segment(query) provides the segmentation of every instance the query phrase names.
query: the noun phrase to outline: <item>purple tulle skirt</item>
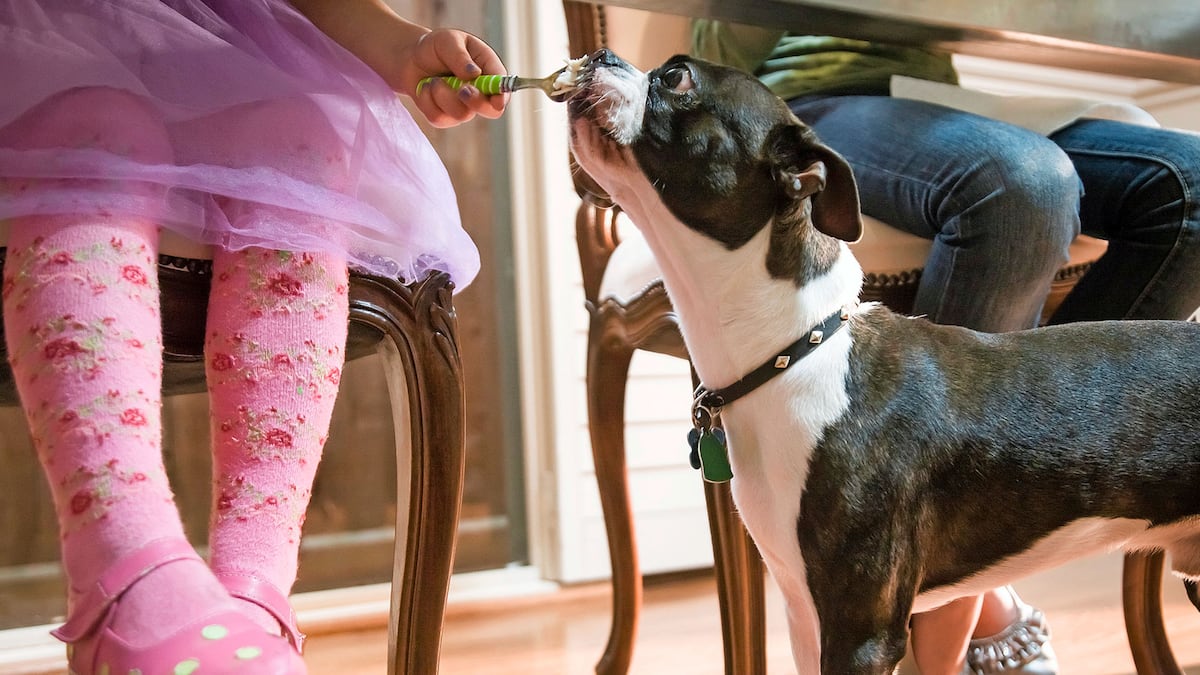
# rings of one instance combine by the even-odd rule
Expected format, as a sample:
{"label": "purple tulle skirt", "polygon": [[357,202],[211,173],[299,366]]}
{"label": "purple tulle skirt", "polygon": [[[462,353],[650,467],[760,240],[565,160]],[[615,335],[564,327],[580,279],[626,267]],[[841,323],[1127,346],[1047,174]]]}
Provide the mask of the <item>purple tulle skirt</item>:
{"label": "purple tulle skirt", "polygon": [[[460,289],[473,279],[480,263],[476,247],[462,228],[454,193],[443,163],[393,91],[372,70],[321,32],[283,0],[5,0],[0,3],[0,222],[21,216],[96,212],[148,217],[193,242],[235,250],[255,246],[284,250],[344,253],[353,267],[412,281],[433,270],[447,271]],[[102,144],[79,136],[93,127],[120,131]]]}

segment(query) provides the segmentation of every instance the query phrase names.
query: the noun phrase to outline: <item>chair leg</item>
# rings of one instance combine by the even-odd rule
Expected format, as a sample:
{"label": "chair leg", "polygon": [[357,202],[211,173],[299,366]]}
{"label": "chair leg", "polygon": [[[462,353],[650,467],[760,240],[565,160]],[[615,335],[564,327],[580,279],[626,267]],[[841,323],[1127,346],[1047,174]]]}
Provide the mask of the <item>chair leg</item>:
{"label": "chair leg", "polygon": [[588,423],[596,475],[609,546],[613,597],[612,623],[607,645],[595,668],[597,675],[624,675],[629,669],[642,601],[643,583],[639,568],[632,511],[628,487],[625,447],[625,405],[626,383],[633,350],[623,339],[605,337],[601,322],[594,320],[588,346],[587,387]]}
{"label": "chair leg", "polygon": [[356,277],[351,290],[351,317],[380,329],[386,336],[379,349],[385,361],[397,443],[397,520],[389,632],[389,675],[434,675],[438,670],[442,630],[461,504],[465,464],[464,389],[451,296],[453,286],[446,275],[436,274],[410,286],[374,277]]}
{"label": "chair leg", "polygon": [[756,549],[736,511],[728,483],[706,483],[704,487],[713,545],[723,636],[726,675],[763,675],[766,671],[765,644],[766,627],[765,622],[764,567]]}
{"label": "chair leg", "polygon": [[[704,489],[714,556],[714,562],[722,629],[726,675],[763,675],[766,671],[765,644],[766,640],[764,579],[765,569],[760,556],[737,512],[729,483],[705,483]],[[693,369],[692,376],[693,386],[699,386],[698,376]]]}
{"label": "chair leg", "polygon": [[1161,593],[1164,552],[1148,553],[1130,553],[1125,556],[1122,589],[1126,629],[1132,655],[1138,675],[1184,675],[1171,650],[1162,619],[1162,602]]}

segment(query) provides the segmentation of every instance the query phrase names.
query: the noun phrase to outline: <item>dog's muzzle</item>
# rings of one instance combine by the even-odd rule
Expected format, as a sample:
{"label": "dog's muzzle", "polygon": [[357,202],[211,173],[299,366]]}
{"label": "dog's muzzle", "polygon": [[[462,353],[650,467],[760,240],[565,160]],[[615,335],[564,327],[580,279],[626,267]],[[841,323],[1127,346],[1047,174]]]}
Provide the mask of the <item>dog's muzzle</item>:
{"label": "dog's muzzle", "polygon": [[568,100],[569,113],[573,124],[580,119],[589,120],[619,145],[630,145],[640,134],[646,99],[648,81],[646,75],[607,49],[601,49],[593,54],[577,78],[576,90]]}

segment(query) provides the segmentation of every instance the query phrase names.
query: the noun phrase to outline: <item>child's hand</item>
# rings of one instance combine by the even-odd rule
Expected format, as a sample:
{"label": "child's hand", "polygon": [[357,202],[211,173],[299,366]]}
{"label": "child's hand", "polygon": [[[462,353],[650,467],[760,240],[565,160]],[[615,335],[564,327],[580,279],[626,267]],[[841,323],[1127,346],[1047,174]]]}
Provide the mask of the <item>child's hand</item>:
{"label": "child's hand", "polygon": [[425,34],[403,51],[399,76],[399,90],[411,97],[418,108],[435,127],[450,127],[472,119],[477,114],[490,119],[499,118],[507,102],[507,95],[485,96],[470,84],[456,90],[442,80],[436,78],[422,88],[420,94],[416,93],[419,80],[425,77],[450,74],[467,81],[483,74],[508,74],[496,52],[480,38],[460,30],[452,29],[435,29]]}

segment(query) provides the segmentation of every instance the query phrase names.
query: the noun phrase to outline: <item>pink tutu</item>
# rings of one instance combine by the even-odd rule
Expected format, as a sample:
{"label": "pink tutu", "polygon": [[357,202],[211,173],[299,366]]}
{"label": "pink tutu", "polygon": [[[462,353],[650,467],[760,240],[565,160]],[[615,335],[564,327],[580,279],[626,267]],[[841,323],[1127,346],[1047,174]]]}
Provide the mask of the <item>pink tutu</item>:
{"label": "pink tutu", "polygon": [[[156,219],[162,226],[198,243],[237,250],[251,245],[283,250],[342,253],[354,267],[412,281],[435,269],[448,272],[461,289],[473,279],[480,263],[476,247],[462,228],[453,189],[440,158],[396,96],[377,74],[318,30],[284,0],[5,0],[0,5],[0,179],[0,221],[28,215],[74,213],[123,213]],[[147,157],[81,145],[75,138],[28,141],[28,128],[64,108],[77,118],[93,114],[114,93],[149,114],[120,118],[167,150]],[[38,189],[10,189],[23,181]]]}

